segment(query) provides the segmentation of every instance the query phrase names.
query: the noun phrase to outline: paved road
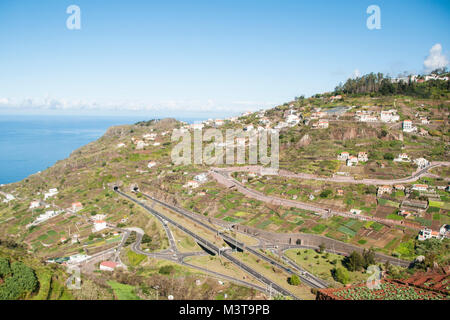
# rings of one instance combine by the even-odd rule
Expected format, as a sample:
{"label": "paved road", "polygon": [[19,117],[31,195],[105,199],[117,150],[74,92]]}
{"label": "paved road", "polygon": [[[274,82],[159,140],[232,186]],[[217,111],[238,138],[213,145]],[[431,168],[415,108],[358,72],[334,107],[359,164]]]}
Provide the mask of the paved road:
{"label": "paved road", "polygon": [[143,203],[124,193],[117,189],[116,192],[131,201],[139,205],[155,216],[159,216],[160,218],[165,220],[169,223],[173,225],[192,237],[200,244],[212,252],[227,259],[263,283],[271,287],[276,291],[286,296],[291,296],[296,299],[300,299],[293,294],[277,284],[271,280],[262,275],[252,268],[242,263],[236,258],[226,251],[218,247],[209,241],[201,237],[196,234],[175,221],[155,210]]}
{"label": "paved road", "polygon": [[[278,243],[277,248],[282,251],[294,248],[307,248],[317,250],[319,244],[324,243],[330,248],[330,252],[344,255],[348,255],[353,251],[363,250],[359,247],[355,246],[325,237],[311,234],[284,234],[282,235],[258,229],[258,234],[253,233],[253,237],[259,240],[260,244],[256,246],[247,246],[239,242],[236,244],[235,239],[219,232],[217,233],[230,243],[244,250],[249,248],[261,255],[256,249],[266,248],[270,248],[271,246],[263,243],[273,243],[273,239],[282,240],[282,236],[286,235],[288,241],[291,236],[314,237],[314,239],[308,239],[313,243],[317,242],[317,245],[302,245],[282,243]],[[202,223],[201,219],[205,218],[204,217],[184,209],[173,206],[143,193],[144,196],[171,210],[183,215],[210,230],[213,232],[218,232],[211,225]],[[376,258],[380,261],[388,261],[392,264],[407,267],[410,265],[410,261],[403,260],[376,252]],[[247,232],[240,232],[244,234],[251,235]],[[315,277],[318,282],[322,280],[319,278]],[[237,229],[241,227],[240,225],[236,225]],[[246,226],[247,229],[253,229],[253,228]]]}
{"label": "paved road", "polygon": [[[446,161],[436,161],[431,163],[427,168],[419,169],[410,176],[403,178],[387,180],[381,179],[362,179],[358,180],[353,177],[342,177],[338,176],[332,177],[321,177],[311,174],[299,173],[295,173],[282,169],[278,170],[277,175],[282,177],[303,179],[308,180],[312,180],[332,182],[372,185],[392,185],[406,183],[410,183],[416,181],[421,177],[427,174],[428,170],[441,166],[450,166],[450,162]],[[244,166],[242,167],[211,168],[211,172],[223,172],[227,173],[238,172],[260,172],[264,168],[260,166]]]}
{"label": "paved road", "polygon": [[141,193],[146,197],[158,203],[163,206],[172,210],[184,216],[214,233],[219,235],[229,244],[238,248],[243,251],[246,250],[250,252],[258,257],[283,270],[289,274],[297,274],[304,283],[314,288],[327,288],[320,279],[313,276],[305,277],[302,273],[298,273],[275,260],[262,253],[257,249],[250,246],[246,246],[244,243],[240,242],[224,233],[220,232],[209,224],[204,223],[198,219],[196,213],[187,212],[183,209],[181,209],[161,201],[146,194]]}
{"label": "paved road", "polygon": [[388,225],[394,225],[403,226],[414,229],[420,230],[422,226],[416,225],[404,225],[404,220],[401,221],[385,219],[372,216],[360,215],[353,214],[349,212],[328,209],[323,206],[315,204],[311,204],[293,200],[280,198],[266,195],[260,192],[247,187],[232,177],[231,172],[222,170],[212,170],[210,172],[212,177],[225,186],[230,188],[234,187],[246,196],[257,200],[275,205],[298,208],[304,210],[311,211],[319,215],[323,218],[327,218],[333,215],[338,215],[347,218],[351,218],[363,221],[373,221]]}

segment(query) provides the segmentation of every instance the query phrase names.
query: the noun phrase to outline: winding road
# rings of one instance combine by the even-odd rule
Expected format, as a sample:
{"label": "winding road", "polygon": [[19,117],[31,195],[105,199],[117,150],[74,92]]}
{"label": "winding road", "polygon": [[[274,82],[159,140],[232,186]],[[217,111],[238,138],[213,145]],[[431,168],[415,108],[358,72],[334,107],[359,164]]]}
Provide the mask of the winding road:
{"label": "winding road", "polygon": [[[288,207],[293,207],[313,212],[319,215],[323,218],[327,218],[333,215],[338,215],[347,218],[352,218],[364,221],[375,221],[386,225],[399,226],[404,226],[403,221],[398,221],[370,216],[353,214],[349,212],[337,210],[333,210],[320,205],[308,203],[266,195],[261,192],[249,188],[231,176],[231,172],[262,172],[263,167],[257,166],[248,166],[244,167],[214,168],[209,171],[210,175],[219,183],[229,188],[235,188],[240,192],[246,196],[269,204]],[[352,177],[344,177],[320,178],[312,175],[287,173],[280,170],[278,175],[281,176],[293,178],[319,180],[336,182],[378,184],[392,184],[405,183],[416,180],[427,173],[431,169],[440,166],[449,166],[450,162],[437,162],[432,164],[426,168],[419,170],[409,178],[398,179],[394,180],[386,180],[370,179],[356,180]],[[409,225],[407,227],[420,230],[421,226]]]}
{"label": "winding road", "polygon": [[187,234],[195,239],[198,243],[212,252],[221,256],[222,256],[240,268],[254,277],[261,282],[272,288],[276,291],[285,296],[291,296],[296,299],[300,299],[293,294],[258,272],[252,268],[242,263],[236,258],[229,253],[228,254],[228,250],[224,250],[224,248],[220,248],[211,242],[199,236],[195,233],[186,228],[180,224],[159,212],[151,208],[147,205],[128,195],[122,192],[118,188],[114,191],[122,196],[135,203],[143,208],[153,215],[157,216],[178,228]]}

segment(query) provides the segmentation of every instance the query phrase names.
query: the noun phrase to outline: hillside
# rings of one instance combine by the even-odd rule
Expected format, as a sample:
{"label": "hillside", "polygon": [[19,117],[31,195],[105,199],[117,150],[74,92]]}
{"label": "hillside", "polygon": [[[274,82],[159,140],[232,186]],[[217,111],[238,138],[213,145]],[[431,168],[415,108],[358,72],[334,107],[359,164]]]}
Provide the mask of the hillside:
{"label": "hillside", "polygon": [[[170,155],[175,143],[170,141],[173,128],[190,127],[173,119],[145,121],[136,124],[112,127],[99,139],[73,152],[69,158],[59,161],[55,165],[20,182],[2,186],[0,190],[3,196],[10,193],[15,199],[0,203],[0,234],[24,246],[20,254],[6,249],[5,254],[15,259],[33,254],[40,261],[83,253],[91,256],[118,246],[125,227],[140,227],[150,239],[145,248],[149,253],[167,249],[168,244],[162,224],[134,204],[118,196],[112,189],[113,184],[128,192],[137,184],[140,190],[158,199],[187,209],[205,217],[243,225],[277,233],[303,233],[320,235],[366,248],[374,247],[377,251],[407,259],[415,259],[414,243],[419,229],[426,226],[438,230],[441,225],[450,223],[450,198],[446,189],[449,179],[449,166],[438,166],[415,182],[404,183],[407,190],[417,183],[427,184],[433,193],[395,191],[389,194],[377,195],[377,184],[343,183],[327,179],[338,176],[384,180],[409,177],[418,170],[414,162],[397,162],[392,160],[403,152],[411,159],[424,158],[430,162],[448,162],[450,131],[448,127],[450,108],[448,96],[428,99],[397,95],[376,96],[364,95],[359,96],[343,95],[338,97],[325,94],[310,98],[300,98],[269,110],[247,114],[236,119],[227,119],[221,129],[266,126],[272,128],[285,121],[289,115],[296,115],[299,122],[280,128],[280,169],[295,176],[267,176],[244,171],[233,173],[233,177],[247,187],[270,197],[300,202],[344,212],[356,209],[368,217],[396,221],[405,221],[404,225],[394,225],[336,215],[328,218],[317,215],[315,211],[253,199],[234,189],[229,189],[211,176],[197,187],[190,187],[185,184],[201,173],[207,173],[212,167],[205,165],[173,165]],[[53,289],[26,295],[30,297],[70,298],[70,294],[60,288],[62,273],[53,271],[53,265],[41,265],[30,260],[25,263],[34,269],[42,287],[51,270],[54,281]],[[399,118],[394,122],[371,121],[366,123],[358,120],[361,115],[375,115],[394,109]],[[155,274],[160,266],[148,259],[133,266],[133,262],[127,261],[130,272]],[[426,202],[426,209],[406,218],[397,214],[410,200]],[[352,155],[367,152],[368,159],[354,166],[348,166],[337,157],[344,151]],[[107,224],[117,227],[95,232],[91,219],[105,220]],[[50,210],[61,213],[41,223],[32,225],[36,218]],[[107,283],[94,286],[104,298],[112,295]],[[402,121],[410,119],[417,128],[415,132],[403,132]],[[320,119],[327,119],[327,128],[316,128]],[[68,210],[76,201],[81,203],[80,210]],[[297,179],[294,174],[307,174],[309,178]],[[57,194],[44,197],[53,188],[57,188]],[[192,272],[184,269],[178,273],[183,277]],[[32,201],[41,201],[33,209],[29,208]],[[206,122],[205,128],[214,127],[214,122]],[[187,237],[186,244],[193,240]]]}

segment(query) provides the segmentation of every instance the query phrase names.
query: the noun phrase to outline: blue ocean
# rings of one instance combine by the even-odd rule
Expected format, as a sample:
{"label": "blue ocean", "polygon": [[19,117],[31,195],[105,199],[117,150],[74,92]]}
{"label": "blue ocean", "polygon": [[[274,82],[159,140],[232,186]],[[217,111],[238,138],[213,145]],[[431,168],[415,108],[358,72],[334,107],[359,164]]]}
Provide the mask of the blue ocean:
{"label": "blue ocean", "polygon": [[[19,181],[32,174],[52,166],[55,162],[66,158],[76,149],[101,137],[106,131],[108,127],[115,125],[132,124],[138,121],[152,119],[147,117],[138,116],[134,117],[124,116],[105,117],[101,116],[79,116],[17,115],[0,115],[0,184],[6,184]],[[191,123],[200,119],[178,119]]]}

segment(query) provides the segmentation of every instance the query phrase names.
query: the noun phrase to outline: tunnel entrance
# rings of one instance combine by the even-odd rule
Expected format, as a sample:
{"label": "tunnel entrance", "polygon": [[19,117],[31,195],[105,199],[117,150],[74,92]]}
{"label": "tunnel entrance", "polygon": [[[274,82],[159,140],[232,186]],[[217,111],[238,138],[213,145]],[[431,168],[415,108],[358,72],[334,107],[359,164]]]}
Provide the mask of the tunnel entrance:
{"label": "tunnel entrance", "polygon": [[215,252],[209,249],[203,245],[198,242],[197,243],[204,251],[210,255],[215,256],[216,254]]}
{"label": "tunnel entrance", "polygon": [[243,252],[243,249],[242,249],[234,244],[234,242],[230,241],[228,241],[224,239],[224,242],[228,244],[232,249],[237,251],[238,252]]}

